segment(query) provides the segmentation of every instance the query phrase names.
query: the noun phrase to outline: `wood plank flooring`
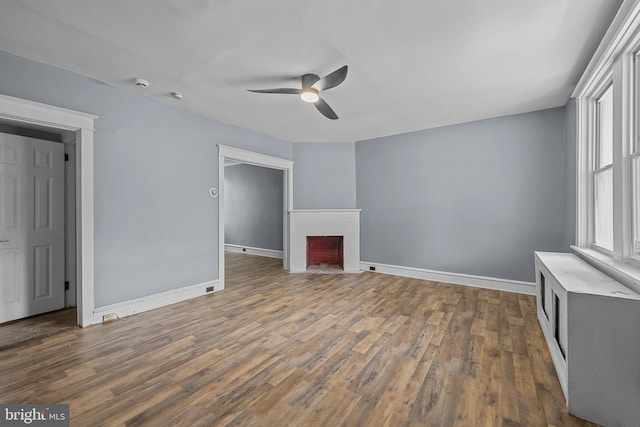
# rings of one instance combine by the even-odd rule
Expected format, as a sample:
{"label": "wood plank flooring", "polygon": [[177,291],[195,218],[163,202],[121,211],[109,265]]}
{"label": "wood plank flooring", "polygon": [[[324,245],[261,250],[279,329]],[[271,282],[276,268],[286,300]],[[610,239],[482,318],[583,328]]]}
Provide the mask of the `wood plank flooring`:
{"label": "wood plank flooring", "polygon": [[0,403],[69,403],[72,426],[518,426],[593,426],[567,413],[560,386],[535,315],[535,299],[531,296],[369,273],[351,275],[287,274],[279,260],[228,253],[226,290],[103,325],[68,331],[42,340],[0,352]]}
{"label": "wood plank flooring", "polygon": [[69,308],[55,311],[22,319],[8,322],[0,324],[0,351],[32,341],[36,341],[77,327],[77,313],[75,308]]}

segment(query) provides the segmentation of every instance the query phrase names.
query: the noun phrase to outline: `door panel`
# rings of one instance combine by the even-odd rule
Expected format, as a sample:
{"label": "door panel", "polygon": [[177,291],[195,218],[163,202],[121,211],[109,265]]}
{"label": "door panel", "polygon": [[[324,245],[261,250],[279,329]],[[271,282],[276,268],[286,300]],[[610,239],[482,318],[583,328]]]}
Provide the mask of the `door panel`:
{"label": "door panel", "polygon": [[0,249],[0,282],[3,284],[2,295],[0,295],[0,300],[6,304],[19,302],[20,298],[20,259],[18,248]]}
{"label": "door panel", "polygon": [[34,151],[34,166],[40,168],[46,168],[51,169],[52,165],[51,157],[51,152],[46,151],[36,148]]}
{"label": "door panel", "polygon": [[0,145],[0,163],[11,164],[19,164],[18,159],[18,147],[7,144],[2,144],[4,145]]}
{"label": "door panel", "polygon": [[64,270],[65,266],[64,243],[64,144],[13,135],[0,134],[0,322],[12,320],[62,308],[64,307]]}
{"label": "door panel", "polygon": [[52,182],[51,178],[43,178],[36,176],[34,179],[34,199],[35,203],[34,214],[34,230],[51,229],[52,203]]}
{"label": "door panel", "polygon": [[19,177],[16,175],[4,174],[0,176],[0,193],[2,197],[2,201],[0,215],[0,232],[4,231],[15,230],[18,225],[17,221],[18,217],[18,181]]}
{"label": "door panel", "polygon": [[52,251],[51,245],[45,245],[43,246],[36,246],[34,252],[34,299],[38,299],[50,297],[52,293],[51,286],[52,277],[53,273],[52,268]]}

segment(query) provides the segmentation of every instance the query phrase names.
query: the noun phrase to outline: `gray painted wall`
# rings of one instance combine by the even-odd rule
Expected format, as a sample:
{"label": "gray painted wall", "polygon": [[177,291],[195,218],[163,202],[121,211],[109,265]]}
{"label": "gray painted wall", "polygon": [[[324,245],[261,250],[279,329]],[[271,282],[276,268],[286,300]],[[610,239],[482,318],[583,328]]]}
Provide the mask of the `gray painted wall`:
{"label": "gray painted wall", "polygon": [[571,252],[570,246],[576,244],[577,206],[577,148],[578,144],[577,137],[577,108],[575,99],[570,99],[564,107],[565,113],[565,218],[564,252]]}
{"label": "gray painted wall", "polygon": [[294,172],[294,209],[338,209],[355,208],[356,200],[355,143],[300,143],[293,146]]}
{"label": "gray painted wall", "polygon": [[362,209],[361,224],[361,259],[365,261],[514,280],[534,281],[534,250],[562,251],[564,242],[565,200],[565,109],[558,108],[393,136],[356,143],[357,207]]}
{"label": "gray painted wall", "polygon": [[96,122],[94,163],[95,237],[95,302],[97,307],[216,279],[218,275],[218,201],[209,197],[208,188],[218,186],[217,143],[233,146],[287,159],[292,159],[292,144],[221,123],[67,71],[0,51],[0,93],[8,95],[94,114],[100,116]]}
{"label": "gray painted wall", "polygon": [[240,164],[225,167],[225,243],[262,249],[283,250],[283,171],[246,164]]}
{"label": "gray painted wall", "polygon": [[217,185],[217,142],[294,161],[294,207],[299,209],[318,208],[362,208],[362,259],[366,261],[519,280],[533,281],[533,250],[563,250],[572,239],[575,183],[571,182],[572,149],[571,116],[575,121],[575,106],[499,118],[349,144],[292,144],[221,123],[79,75],[0,51],[0,93],[98,115],[95,137],[95,290],[97,307],[218,278],[217,201],[209,197],[207,189]]}

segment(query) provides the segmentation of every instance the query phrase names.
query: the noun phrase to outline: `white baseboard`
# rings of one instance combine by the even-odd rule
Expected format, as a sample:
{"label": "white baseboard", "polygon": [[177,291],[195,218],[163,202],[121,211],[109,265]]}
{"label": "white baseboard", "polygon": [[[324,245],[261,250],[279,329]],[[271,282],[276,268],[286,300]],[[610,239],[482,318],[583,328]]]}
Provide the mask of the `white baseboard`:
{"label": "white baseboard", "polygon": [[283,251],[277,250],[257,248],[253,247],[237,245],[233,244],[224,244],[225,251],[241,253],[261,256],[273,258],[283,259]]}
{"label": "white baseboard", "polygon": [[367,262],[362,261],[360,265],[363,271],[371,271],[369,267],[375,267],[375,272],[412,278],[462,285],[498,290],[513,292],[531,295],[536,295],[536,289],[535,283],[518,281],[496,278],[438,271],[424,269]]}
{"label": "white baseboard", "polygon": [[[223,289],[222,285],[217,279],[212,281],[206,282],[177,289],[151,295],[109,305],[95,308],[93,314],[93,324],[99,324],[106,320],[113,320],[180,302],[207,294],[206,287],[213,287],[215,292]],[[105,319],[104,316],[110,316],[112,319]]]}

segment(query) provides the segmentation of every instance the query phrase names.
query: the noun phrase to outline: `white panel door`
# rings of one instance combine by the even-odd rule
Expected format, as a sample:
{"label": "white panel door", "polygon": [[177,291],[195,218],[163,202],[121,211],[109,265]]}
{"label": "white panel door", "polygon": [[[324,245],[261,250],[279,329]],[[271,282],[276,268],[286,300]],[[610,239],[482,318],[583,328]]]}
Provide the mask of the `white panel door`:
{"label": "white panel door", "polygon": [[64,243],[64,144],[0,133],[0,323],[54,310],[64,308],[64,270],[65,266]]}

